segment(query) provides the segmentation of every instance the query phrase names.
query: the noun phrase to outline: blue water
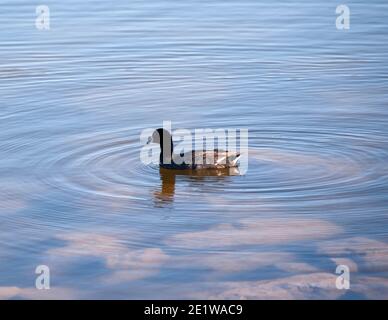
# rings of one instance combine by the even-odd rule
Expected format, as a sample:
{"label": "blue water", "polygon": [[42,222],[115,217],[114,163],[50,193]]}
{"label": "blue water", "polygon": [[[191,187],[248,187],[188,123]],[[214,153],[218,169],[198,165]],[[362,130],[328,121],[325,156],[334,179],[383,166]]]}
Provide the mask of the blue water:
{"label": "blue water", "polygon": [[[1,1],[0,22],[0,299],[108,298],[129,299],[173,298],[318,299],[388,299],[388,108],[388,3],[384,1],[346,1],[351,13],[349,30],[337,30],[335,8],[340,4],[335,1],[199,1],[64,1],[45,1],[50,10],[50,31],[35,28],[35,1]],[[140,162],[140,134],[143,129],[161,127],[163,120],[172,121],[173,129],[218,128],[245,128],[249,130],[249,169],[244,176],[197,177],[161,174],[155,166],[146,166]],[[50,290],[35,289],[35,267],[46,264],[50,270]],[[350,272],[350,290],[336,289],[336,265],[346,265]]]}

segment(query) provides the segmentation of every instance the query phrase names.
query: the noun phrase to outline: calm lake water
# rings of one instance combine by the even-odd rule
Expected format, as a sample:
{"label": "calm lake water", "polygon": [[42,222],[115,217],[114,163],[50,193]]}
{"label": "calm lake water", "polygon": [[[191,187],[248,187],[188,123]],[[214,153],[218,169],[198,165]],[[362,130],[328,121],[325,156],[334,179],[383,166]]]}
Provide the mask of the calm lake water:
{"label": "calm lake water", "polygon": [[[77,298],[157,299],[162,298],[232,298],[353,299],[388,298],[388,1],[346,1],[351,11],[350,30],[336,30],[336,1],[200,1],[56,1],[44,0],[50,9],[50,31],[35,29],[35,1],[2,1],[0,25],[0,299]],[[138,137],[143,129],[160,127],[164,119],[172,121],[173,129],[218,128],[245,128],[249,130],[249,169],[245,175],[204,177],[161,174],[157,167],[143,165],[139,157],[142,146]],[[50,290],[35,290],[35,267],[46,264],[50,269]],[[350,271],[350,290],[336,290],[336,265],[346,265]]]}

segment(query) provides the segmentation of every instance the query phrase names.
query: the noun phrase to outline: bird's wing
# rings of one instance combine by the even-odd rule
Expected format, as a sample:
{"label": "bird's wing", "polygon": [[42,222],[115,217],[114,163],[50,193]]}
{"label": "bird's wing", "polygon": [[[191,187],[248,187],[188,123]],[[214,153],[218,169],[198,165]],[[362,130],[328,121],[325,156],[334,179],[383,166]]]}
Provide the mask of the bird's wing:
{"label": "bird's wing", "polygon": [[226,152],[225,154],[219,156],[217,161],[216,164],[227,164],[233,166],[235,166],[237,163],[241,155],[239,152],[230,153]]}

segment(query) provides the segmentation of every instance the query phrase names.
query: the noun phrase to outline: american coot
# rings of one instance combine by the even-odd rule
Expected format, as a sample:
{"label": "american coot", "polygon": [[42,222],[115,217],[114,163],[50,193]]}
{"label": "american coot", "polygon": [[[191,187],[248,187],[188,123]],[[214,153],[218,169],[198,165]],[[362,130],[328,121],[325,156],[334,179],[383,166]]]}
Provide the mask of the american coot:
{"label": "american coot", "polygon": [[168,169],[182,170],[183,169],[201,170],[210,169],[222,169],[238,167],[238,161],[240,157],[240,152],[230,152],[218,149],[210,150],[198,150],[190,151],[186,153],[174,154],[172,136],[168,130],[160,128],[153,132],[147,143],[156,143],[160,144],[161,150],[159,160],[159,164],[161,168]]}

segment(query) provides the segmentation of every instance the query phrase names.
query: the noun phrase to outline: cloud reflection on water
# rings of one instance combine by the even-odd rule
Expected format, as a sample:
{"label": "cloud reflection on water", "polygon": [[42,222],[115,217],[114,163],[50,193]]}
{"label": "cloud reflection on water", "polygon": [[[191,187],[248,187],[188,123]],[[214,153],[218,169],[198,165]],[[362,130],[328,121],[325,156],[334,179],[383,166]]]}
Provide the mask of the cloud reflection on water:
{"label": "cloud reflection on water", "polygon": [[192,248],[217,247],[245,245],[255,245],[284,244],[304,240],[316,240],[335,235],[343,231],[340,227],[332,223],[323,220],[313,219],[298,219],[294,220],[289,218],[262,218],[251,218],[238,221],[238,223],[234,224],[223,223],[215,226],[207,230],[182,233],[174,235],[165,242],[171,246]]}
{"label": "cloud reflection on water", "polygon": [[106,276],[104,276],[104,282],[115,282],[137,280],[153,275],[158,273],[161,266],[169,257],[159,248],[130,249],[125,243],[125,237],[122,238],[115,236],[94,233],[71,233],[58,237],[62,240],[66,240],[66,246],[49,250],[50,257],[51,261],[62,261],[62,264],[67,257],[70,265],[75,257],[87,257],[98,258],[102,260],[106,268],[112,271]]}

